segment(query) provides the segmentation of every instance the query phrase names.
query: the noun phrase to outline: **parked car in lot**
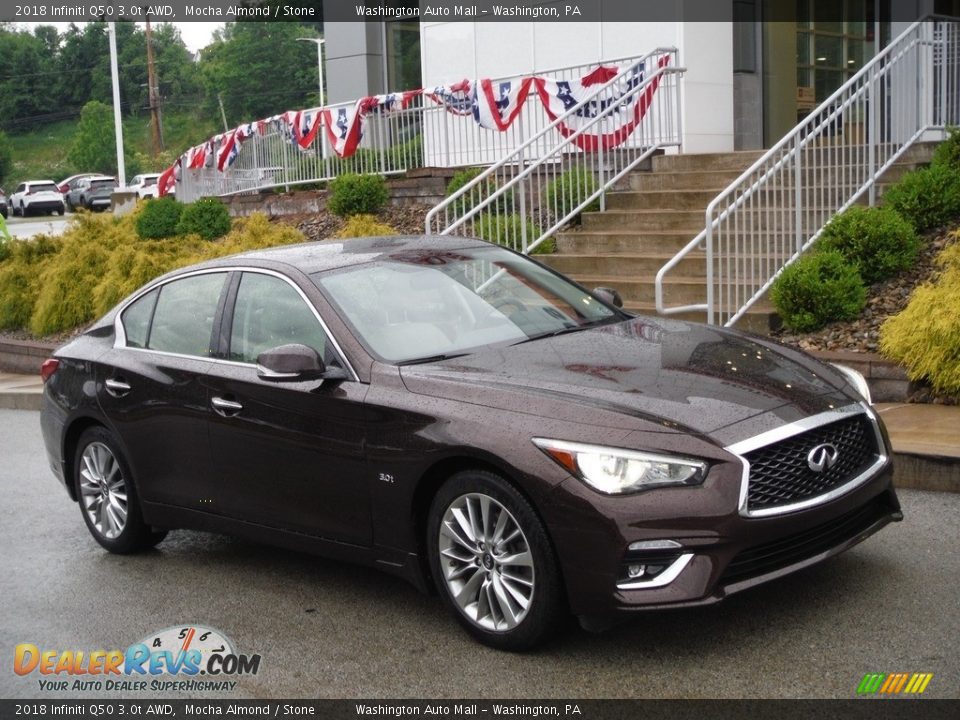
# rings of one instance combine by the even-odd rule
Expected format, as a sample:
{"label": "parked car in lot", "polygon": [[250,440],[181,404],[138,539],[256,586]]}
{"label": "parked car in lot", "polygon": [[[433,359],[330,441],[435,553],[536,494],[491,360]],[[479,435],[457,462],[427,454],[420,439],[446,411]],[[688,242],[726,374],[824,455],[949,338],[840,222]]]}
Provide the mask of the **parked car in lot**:
{"label": "parked car in lot", "polygon": [[769,341],[722,328],[631,315],[608,301],[609,291],[591,293],[531,259],[480,241],[450,237],[390,237],[307,244],[252,252],[175,271],[144,286],[44,363],[42,428],[50,466],[75,501],[94,539],[111,552],[126,553],[153,546],[173,527],[213,530],[359,562],[402,576],[424,590],[432,585],[471,635],[492,646],[515,649],[538,643],[571,611],[590,628],[642,610],[706,604],[836,555],[902,516],[893,485],[888,441],[861,376]]}
{"label": "parked car in lot", "polygon": [[49,214],[53,212],[63,215],[65,211],[64,198],[53,181],[45,180],[43,181],[31,181],[19,184],[10,198],[10,204],[14,215],[26,216],[31,213],[42,212]]}
{"label": "parked car in lot", "polygon": [[154,198],[158,197],[159,186],[157,185],[160,174],[152,173],[147,173],[134,176],[131,181],[129,187],[130,190],[135,190],[141,199],[153,197]]}
{"label": "parked car in lot", "polygon": [[78,208],[84,208],[88,210],[104,210],[110,207],[112,193],[117,187],[117,182],[115,178],[110,176],[92,176],[80,180],[76,185],[66,196],[66,206],[72,211]]}
{"label": "parked car in lot", "polygon": [[82,173],[80,174],[72,175],[57,183],[58,190],[65,196],[76,187],[79,182],[83,179],[100,175],[102,173]]}
{"label": "parked car in lot", "polygon": [[0,188],[0,214],[3,218],[7,218],[9,209],[8,200],[3,190]]}

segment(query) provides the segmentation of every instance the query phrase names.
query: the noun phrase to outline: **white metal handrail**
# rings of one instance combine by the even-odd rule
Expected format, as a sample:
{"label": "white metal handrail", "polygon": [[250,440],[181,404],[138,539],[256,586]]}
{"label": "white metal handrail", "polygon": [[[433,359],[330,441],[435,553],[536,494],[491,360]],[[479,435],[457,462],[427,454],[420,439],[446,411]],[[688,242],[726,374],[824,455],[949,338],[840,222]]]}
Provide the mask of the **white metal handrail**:
{"label": "white metal handrail", "polygon": [[[877,181],[913,143],[927,136],[940,137],[947,126],[960,124],[960,23],[953,19],[929,17],[910,26],[716,197],[705,211],[705,228],[657,273],[655,290],[657,311],[662,314],[697,311],[706,313],[708,323],[732,325],[762,298],[779,274],[815,242],[830,219],[865,196],[872,206],[876,201]],[[683,259],[702,251],[706,269],[705,303],[668,307],[664,299],[665,279]]]}
{"label": "white metal handrail", "polygon": [[[623,78],[614,78],[596,88],[577,103],[430,210],[425,220],[427,234],[446,234],[456,232],[492,241],[525,253],[534,252],[556,231],[594,203],[603,206],[606,192],[628,173],[657,151],[667,147],[680,147],[682,136],[679,81],[684,69],[677,66],[676,48],[659,48],[635,60],[645,64],[644,79],[611,102],[611,94]],[[583,152],[577,140],[609,131],[612,121],[636,100],[654,90],[645,114],[626,142],[612,149],[605,149],[599,142],[595,151]],[[580,116],[585,108],[597,106],[596,100],[603,108],[575,130],[557,140],[559,127]]]}
{"label": "white metal handrail", "polygon": [[[556,139],[539,133],[550,122],[535,92],[531,92],[516,120],[507,131],[497,132],[480,127],[471,115],[457,116],[425,96],[415,97],[407,108],[388,113],[367,114],[363,136],[357,154],[344,159],[338,158],[330,145],[322,119],[316,136],[307,148],[301,149],[292,144],[285,128],[270,124],[263,134],[257,133],[244,142],[233,165],[221,171],[214,166],[190,170],[182,168],[176,196],[186,202],[205,196],[223,196],[282,187],[286,188],[327,181],[345,173],[370,173],[396,175],[418,167],[448,168],[490,164],[510,153],[534,135],[540,135],[540,146],[531,152],[545,153]],[[581,77],[598,67],[596,62],[537,71],[534,75],[569,80]],[[640,56],[624,56],[601,61],[604,66],[633,65]],[[338,109],[354,107],[356,100],[325,106],[335,118]],[[493,78],[494,83],[517,78]]]}

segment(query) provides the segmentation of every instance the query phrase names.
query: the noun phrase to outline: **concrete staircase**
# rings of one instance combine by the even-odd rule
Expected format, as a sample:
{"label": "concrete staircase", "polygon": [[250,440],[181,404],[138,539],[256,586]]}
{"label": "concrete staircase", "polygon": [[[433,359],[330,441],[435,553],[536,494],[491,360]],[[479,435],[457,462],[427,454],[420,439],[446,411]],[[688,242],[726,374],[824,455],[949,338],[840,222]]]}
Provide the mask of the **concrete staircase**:
{"label": "concrete staircase", "polygon": [[[660,268],[703,229],[706,208],[709,202],[761,156],[762,150],[714,154],[662,155],[654,157],[650,170],[632,173],[622,189],[607,193],[606,211],[583,213],[581,227],[557,233],[557,253],[550,255],[538,255],[537,259],[570,276],[586,287],[609,286],[619,291],[628,310],[644,314],[655,314],[654,279]],[[687,304],[705,302],[705,253],[695,253],[682,261],[667,280],[665,292],[669,304]],[[908,171],[928,163],[936,144],[919,144],[910,149],[884,176],[879,187],[880,192]],[[738,323],[738,327],[756,332],[767,332],[776,320],[772,305],[762,298]],[[705,322],[705,313],[695,312],[672,316]],[[758,265],[764,257],[757,255]]]}

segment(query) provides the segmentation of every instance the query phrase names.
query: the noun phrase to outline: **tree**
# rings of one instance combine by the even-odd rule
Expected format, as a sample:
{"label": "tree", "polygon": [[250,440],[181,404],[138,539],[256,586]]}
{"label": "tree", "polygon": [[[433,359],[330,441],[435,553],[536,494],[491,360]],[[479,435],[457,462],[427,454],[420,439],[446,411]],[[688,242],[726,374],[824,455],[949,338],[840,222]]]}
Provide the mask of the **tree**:
{"label": "tree", "polygon": [[68,157],[69,161],[78,171],[117,174],[116,147],[112,109],[104,103],[94,100],[85,104],[81,112],[81,116]]}
{"label": "tree", "polygon": [[201,56],[201,70],[206,91],[208,112],[217,111],[217,94],[221,92],[228,123],[237,124],[269,116],[290,109],[308,106],[311,95],[316,95],[317,79],[316,48],[295,41],[299,37],[314,35],[309,30],[295,23],[273,22],[238,22],[228,24]]}
{"label": "tree", "polygon": [[0,131],[0,187],[12,169],[12,145],[4,132]]}

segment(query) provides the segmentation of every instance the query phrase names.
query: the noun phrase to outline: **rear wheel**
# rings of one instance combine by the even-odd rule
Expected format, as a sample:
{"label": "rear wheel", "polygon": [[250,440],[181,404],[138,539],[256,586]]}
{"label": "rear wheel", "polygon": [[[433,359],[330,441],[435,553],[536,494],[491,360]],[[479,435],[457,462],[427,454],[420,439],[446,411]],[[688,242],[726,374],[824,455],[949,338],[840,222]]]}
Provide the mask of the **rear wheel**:
{"label": "rear wheel", "polygon": [[65,208],[63,204],[62,204],[57,208],[57,212],[59,216],[63,216],[65,212]]}
{"label": "rear wheel", "polygon": [[23,217],[27,217],[27,211],[25,206],[23,202],[21,200],[20,207],[20,215]]}
{"label": "rear wheel", "polygon": [[98,543],[112,553],[126,554],[153,547],[166,536],[166,531],[156,532],[144,523],[140,510],[139,499],[127,464],[112,433],[101,426],[87,429],[80,437],[74,461],[74,481],[81,511],[88,529]]}
{"label": "rear wheel", "polygon": [[438,492],[431,506],[428,531],[428,548],[431,570],[440,593],[464,627],[481,642],[500,649],[520,650],[540,643],[552,633],[562,615],[563,607],[560,577],[553,551],[544,526],[527,500],[503,478],[485,471],[463,471],[453,476]]}

